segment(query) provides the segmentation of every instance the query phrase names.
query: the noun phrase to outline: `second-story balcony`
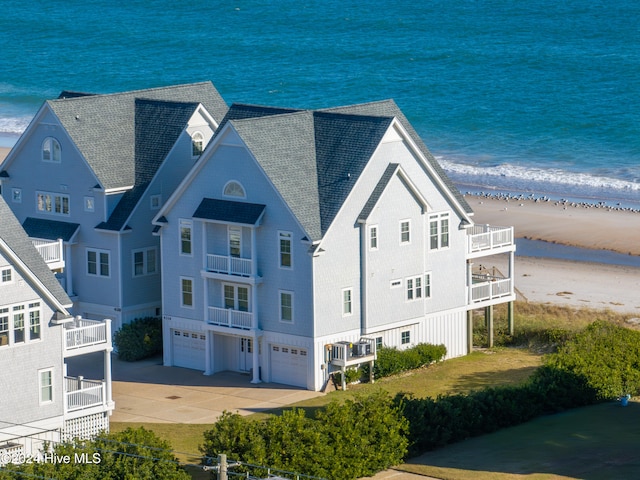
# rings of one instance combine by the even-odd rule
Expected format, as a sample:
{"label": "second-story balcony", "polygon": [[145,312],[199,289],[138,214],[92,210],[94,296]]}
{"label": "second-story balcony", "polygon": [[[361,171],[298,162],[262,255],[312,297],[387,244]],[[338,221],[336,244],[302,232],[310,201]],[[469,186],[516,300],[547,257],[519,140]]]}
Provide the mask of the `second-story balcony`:
{"label": "second-story balcony", "polygon": [[101,407],[105,410],[109,408],[106,393],[106,383],[103,381],[85,379],[82,377],[70,377],[66,376],[64,380],[65,389],[64,393],[65,399],[65,414],[73,412],[85,411],[97,407]]}
{"label": "second-story balcony", "polygon": [[215,307],[208,307],[208,312],[207,323],[210,325],[214,325],[232,328],[237,328],[246,330],[250,330],[253,326],[253,320],[254,314],[251,312],[244,311],[227,308]]}
{"label": "second-story balcony", "polygon": [[467,258],[474,258],[508,252],[515,250],[514,233],[513,227],[501,227],[486,225],[474,225],[467,230]]}
{"label": "second-story balcony", "polygon": [[469,303],[472,305],[484,306],[489,305],[503,301],[507,301],[509,297],[515,298],[514,287],[512,278],[498,276],[486,274],[472,274],[472,283],[469,288]]}
{"label": "second-story balcony", "polygon": [[64,248],[62,239],[55,241],[32,239],[32,243],[38,252],[51,270],[59,270],[65,268],[65,263],[63,253]]}
{"label": "second-story balcony", "polygon": [[206,270],[209,272],[246,277],[250,277],[252,274],[252,259],[248,258],[243,258],[227,255],[207,254],[207,261]]}
{"label": "second-story balcony", "polygon": [[101,321],[89,320],[76,317],[72,322],[64,324],[64,347],[65,357],[69,357],[98,351],[102,351],[111,347],[111,329],[110,320]]}

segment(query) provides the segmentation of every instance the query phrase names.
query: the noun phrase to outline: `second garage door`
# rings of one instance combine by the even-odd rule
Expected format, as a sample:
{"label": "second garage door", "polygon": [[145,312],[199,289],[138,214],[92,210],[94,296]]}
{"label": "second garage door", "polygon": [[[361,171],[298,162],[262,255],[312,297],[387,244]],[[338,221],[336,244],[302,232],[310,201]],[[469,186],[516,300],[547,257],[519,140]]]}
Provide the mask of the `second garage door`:
{"label": "second garage door", "polygon": [[194,369],[199,370],[205,370],[205,335],[201,333],[179,330],[172,330],[173,362],[174,366]]}
{"label": "second garage door", "polygon": [[307,375],[308,359],[307,350],[294,347],[278,345],[271,345],[270,352],[271,378],[271,382],[307,388]]}

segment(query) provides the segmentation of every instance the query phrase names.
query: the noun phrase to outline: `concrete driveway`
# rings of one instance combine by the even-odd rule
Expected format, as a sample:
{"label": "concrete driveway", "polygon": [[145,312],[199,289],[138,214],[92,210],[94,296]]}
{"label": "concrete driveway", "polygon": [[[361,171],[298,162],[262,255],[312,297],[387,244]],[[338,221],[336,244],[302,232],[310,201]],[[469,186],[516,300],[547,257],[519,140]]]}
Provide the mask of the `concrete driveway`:
{"label": "concrete driveway", "polygon": [[[112,394],[116,407],[110,421],[117,422],[180,423],[203,424],[213,424],[225,410],[244,415],[280,407],[324,394],[277,384],[250,384],[251,377],[247,374],[227,372],[206,376],[199,371],[176,367],[164,367],[160,357],[134,362],[125,362],[112,355]],[[102,352],[68,359],[68,375],[74,376],[81,375],[88,379],[104,379]]]}

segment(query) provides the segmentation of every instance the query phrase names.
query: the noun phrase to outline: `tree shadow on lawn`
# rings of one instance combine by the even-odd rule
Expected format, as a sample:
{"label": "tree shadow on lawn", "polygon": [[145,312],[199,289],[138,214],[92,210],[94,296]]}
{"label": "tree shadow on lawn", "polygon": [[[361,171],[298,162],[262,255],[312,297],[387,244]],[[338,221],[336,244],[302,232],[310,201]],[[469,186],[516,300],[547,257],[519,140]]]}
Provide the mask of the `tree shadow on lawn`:
{"label": "tree shadow on lawn", "polygon": [[625,408],[618,402],[608,402],[598,405],[574,409],[558,414],[541,417],[525,424],[471,439],[433,451],[412,459],[402,466],[403,470],[444,478],[476,479],[510,478],[514,475],[539,475],[542,479],[559,477],[588,479],[637,478],[640,473],[640,402],[631,402]]}
{"label": "tree shadow on lawn", "polygon": [[452,385],[452,389],[456,392],[467,392],[473,390],[478,390],[489,387],[509,385],[519,385],[525,382],[539,367],[539,365],[535,365],[503,370],[483,371],[460,375]]}

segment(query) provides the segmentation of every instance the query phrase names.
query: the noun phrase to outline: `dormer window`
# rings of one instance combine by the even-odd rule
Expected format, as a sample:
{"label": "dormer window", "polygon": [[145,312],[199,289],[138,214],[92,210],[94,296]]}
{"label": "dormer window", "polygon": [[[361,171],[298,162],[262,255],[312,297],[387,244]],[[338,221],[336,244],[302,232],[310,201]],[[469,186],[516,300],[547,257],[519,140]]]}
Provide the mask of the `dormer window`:
{"label": "dormer window", "polygon": [[241,184],[235,181],[229,181],[224,187],[223,191],[223,195],[228,196],[244,198],[246,197],[245,191]]}
{"label": "dormer window", "polygon": [[204,147],[204,135],[200,132],[195,132],[192,136],[192,156],[197,157],[201,155],[203,151]]}
{"label": "dormer window", "polygon": [[61,163],[61,149],[60,144],[55,138],[51,137],[46,137],[43,143],[42,150],[42,159],[44,162]]}

